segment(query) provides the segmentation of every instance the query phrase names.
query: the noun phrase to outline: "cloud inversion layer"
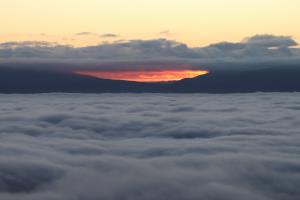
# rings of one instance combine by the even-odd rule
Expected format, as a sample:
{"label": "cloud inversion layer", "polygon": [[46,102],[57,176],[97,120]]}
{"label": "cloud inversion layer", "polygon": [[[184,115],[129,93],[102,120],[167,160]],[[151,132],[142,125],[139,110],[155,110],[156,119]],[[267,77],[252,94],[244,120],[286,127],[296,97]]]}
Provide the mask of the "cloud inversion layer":
{"label": "cloud inversion layer", "polygon": [[176,95],[113,95],[109,94],[97,95],[67,95],[63,94],[35,95],[1,95],[0,102],[0,164],[0,198],[8,200],[16,199],[35,200],[39,199],[52,200],[94,199],[115,200],[121,199],[146,200],[155,199],[196,200],[200,199],[215,200],[244,200],[297,200],[300,196],[299,187],[300,182],[299,169],[300,137],[299,130],[300,94],[265,94],[259,93],[243,95],[185,95],[180,97]]}

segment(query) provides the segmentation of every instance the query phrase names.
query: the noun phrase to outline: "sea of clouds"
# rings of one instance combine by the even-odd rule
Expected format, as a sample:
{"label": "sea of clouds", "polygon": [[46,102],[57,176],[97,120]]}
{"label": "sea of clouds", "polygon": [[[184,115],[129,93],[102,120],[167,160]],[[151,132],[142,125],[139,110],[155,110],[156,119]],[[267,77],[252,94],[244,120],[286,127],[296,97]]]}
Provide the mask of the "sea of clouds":
{"label": "sea of clouds", "polygon": [[257,93],[255,94],[237,94],[219,95],[197,94],[106,94],[96,95],[68,94],[0,95],[0,199],[11,200],[133,200],[200,200],[299,200],[300,193],[300,93]]}

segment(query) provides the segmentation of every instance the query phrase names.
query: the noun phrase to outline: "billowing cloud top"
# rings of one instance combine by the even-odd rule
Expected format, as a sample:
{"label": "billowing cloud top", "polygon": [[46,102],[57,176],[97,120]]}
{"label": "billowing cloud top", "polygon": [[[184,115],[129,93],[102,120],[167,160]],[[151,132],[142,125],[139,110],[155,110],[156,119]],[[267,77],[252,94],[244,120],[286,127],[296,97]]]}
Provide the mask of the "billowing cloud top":
{"label": "billowing cloud top", "polygon": [[297,45],[297,41],[296,43],[291,37],[284,36],[280,36],[264,35],[258,35],[248,38],[245,39],[245,43],[249,44],[250,45],[256,45],[264,47],[288,47]]}

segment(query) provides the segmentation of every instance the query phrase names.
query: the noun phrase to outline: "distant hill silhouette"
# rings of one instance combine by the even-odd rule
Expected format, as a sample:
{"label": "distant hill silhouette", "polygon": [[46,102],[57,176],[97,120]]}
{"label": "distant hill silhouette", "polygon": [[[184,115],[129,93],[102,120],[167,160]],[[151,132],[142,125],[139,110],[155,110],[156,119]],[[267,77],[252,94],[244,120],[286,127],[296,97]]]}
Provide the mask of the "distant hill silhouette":
{"label": "distant hill silhouette", "polygon": [[186,79],[179,82],[173,84],[172,90],[179,92],[198,92],[221,93],[228,93],[237,92],[241,93],[252,92],[287,92],[300,91],[300,68],[288,67],[286,68],[271,68],[242,71],[235,70],[229,71],[213,71],[212,73],[202,76],[191,79]]}
{"label": "distant hill silhouette", "polygon": [[15,69],[7,67],[0,67],[0,93],[44,93],[55,92],[78,93],[117,93],[121,92],[128,93],[158,92],[169,93],[194,93],[198,92],[209,93],[230,93],[263,92],[292,92],[296,91],[300,92],[300,67],[287,67],[269,68],[243,71],[233,70],[221,70],[213,71],[209,74],[190,79],[185,79],[177,82],[159,83],[142,83],[101,79],[65,72],[61,72],[46,70],[37,70]]}

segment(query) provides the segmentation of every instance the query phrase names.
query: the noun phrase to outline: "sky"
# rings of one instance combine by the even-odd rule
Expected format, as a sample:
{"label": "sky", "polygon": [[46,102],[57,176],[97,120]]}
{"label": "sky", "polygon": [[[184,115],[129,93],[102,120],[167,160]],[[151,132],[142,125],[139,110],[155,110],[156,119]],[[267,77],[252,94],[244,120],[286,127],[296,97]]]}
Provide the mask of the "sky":
{"label": "sky", "polygon": [[298,24],[300,17],[299,9],[300,5],[300,0],[291,0],[287,1],[275,0],[183,0],[104,0],[0,0],[0,24],[2,25],[0,33],[0,42],[35,40],[55,42],[77,46],[86,46],[119,40],[143,39],[166,38],[182,42],[192,47],[203,46],[222,41],[239,41],[248,35],[263,34],[283,35],[291,36],[297,40],[300,40],[300,31]]}
{"label": "sky", "polygon": [[[0,32],[0,65],[7,62],[14,63],[21,58],[32,66],[39,65],[40,59],[49,66],[61,68],[67,68],[65,64],[72,65],[72,72],[104,78],[148,82],[175,80],[191,77],[190,70],[199,70],[193,76],[207,73],[211,67],[228,66],[225,62],[232,61],[243,62],[240,67],[249,66],[249,62],[270,60],[275,64],[280,60],[286,64],[300,60],[300,49],[298,44],[300,40],[300,31],[298,24],[300,17],[300,0],[280,0],[163,0],[39,0],[0,0],[0,22],[2,26]],[[148,61],[156,61],[155,65],[150,62]],[[255,67],[262,67],[258,63]]]}
{"label": "sky", "polygon": [[148,82],[177,81],[181,80],[185,78],[193,78],[202,75],[208,74],[209,72],[210,71],[202,70],[165,70],[163,71],[144,71],[141,73],[140,71],[136,71],[132,72],[132,71],[120,73],[120,71],[115,72],[99,71],[75,71],[75,73],[79,74],[93,77],[104,78],[114,80],[126,80],[138,82]]}

